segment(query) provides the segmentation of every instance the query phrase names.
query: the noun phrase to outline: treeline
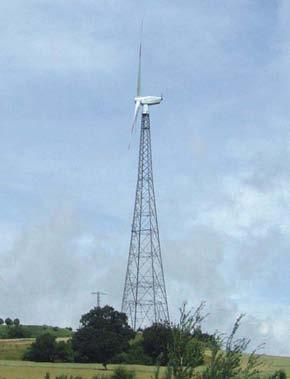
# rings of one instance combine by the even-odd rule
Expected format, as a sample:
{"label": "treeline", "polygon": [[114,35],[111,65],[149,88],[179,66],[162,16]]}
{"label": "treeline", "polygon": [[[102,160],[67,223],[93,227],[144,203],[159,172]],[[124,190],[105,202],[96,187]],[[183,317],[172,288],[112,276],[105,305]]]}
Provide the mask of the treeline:
{"label": "treeline", "polygon": [[23,338],[27,338],[31,337],[31,335],[29,331],[24,328],[23,327],[20,322],[19,318],[12,319],[8,317],[4,319],[0,317],[0,325],[2,326],[0,330],[0,338],[7,338],[12,339]]}
{"label": "treeline", "polygon": [[22,325],[19,318],[12,319],[8,317],[4,319],[0,317],[0,339],[11,339],[32,338],[36,338],[41,335],[45,333],[49,333],[57,337],[71,337],[73,333],[71,327],[61,328],[56,326],[40,325]]}
{"label": "treeline", "polygon": [[[55,337],[48,334],[38,337],[25,354],[24,359],[35,361],[60,362],[102,363],[106,369],[109,363],[147,364],[156,366],[155,379],[256,379],[266,378],[275,379],[286,379],[286,373],[280,370],[271,375],[266,376],[261,373],[262,364],[261,357],[255,349],[250,353],[245,354],[249,347],[250,339],[236,337],[243,315],[235,321],[232,331],[228,336],[217,333],[213,335],[202,332],[201,326],[204,319],[203,311],[204,305],[202,304],[194,311],[187,311],[185,304],[180,311],[180,319],[177,324],[163,323],[155,323],[142,331],[134,332],[128,324],[126,315],[115,310],[109,306],[95,308],[83,315],[80,321],[80,327],[73,335],[71,340],[58,342]],[[133,373],[123,372],[121,376],[113,379],[130,379],[126,376]],[[160,366],[166,366],[161,375]],[[204,369],[198,369],[202,364]]]}
{"label": "treeline", "polygon": [[[173,331],[175,326],[169,323],[155,323],[141,331],[134,332],[127,322],[127,316],[123,313],[117,311],[113,308],[109,306],[97,307],[84,314],[80,320],[81,326],[73,335],[71,340],[58,342],[56,338],[49,333],[39,336],[25,354],[24,359],[26,360],[52,362],[57,362],[102,363],[105,368],[108,363],[119,363],[153,365],[157,363],[160,365],[167,365],[169,360],[169,347],[173,342]],[[201,331],[201,329],[198,325],[190,335],[190,347],[195,353],[197,364],[203,364],[204,350],[209,343],[215,343],[215,337]]]}

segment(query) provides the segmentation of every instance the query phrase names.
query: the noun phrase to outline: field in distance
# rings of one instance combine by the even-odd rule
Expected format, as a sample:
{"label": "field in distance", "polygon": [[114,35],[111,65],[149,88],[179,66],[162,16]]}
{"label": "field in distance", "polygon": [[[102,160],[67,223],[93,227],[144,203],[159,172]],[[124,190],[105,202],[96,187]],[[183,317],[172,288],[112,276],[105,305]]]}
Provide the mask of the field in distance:
{"label": "field in distance", "polygon": [[[21,327],[26,333],[29,338],[35,338],[45,333],[49,333],[57,337],[71,337],[72,335],[72,330],[69,328],[63,328],[44,325],[21,325]],[[0,339],[5,339],[9,338],[8,336],[8,332],[9,328],[13,328],[13,326],[10,327],[6,325],[0,325]]]}

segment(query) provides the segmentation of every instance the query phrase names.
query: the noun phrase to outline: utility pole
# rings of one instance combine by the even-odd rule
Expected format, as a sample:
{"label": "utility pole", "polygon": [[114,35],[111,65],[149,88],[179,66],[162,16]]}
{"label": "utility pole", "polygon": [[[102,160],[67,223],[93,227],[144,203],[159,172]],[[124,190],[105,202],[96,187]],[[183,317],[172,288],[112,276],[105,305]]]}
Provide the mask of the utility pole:
{"label": "utility pole", "polygon": [[97,295],[97,307],[101,307],[101,295],[107,295],[106,293],[99,291],[95,291],[97,292],[91,292],[92,295]]}

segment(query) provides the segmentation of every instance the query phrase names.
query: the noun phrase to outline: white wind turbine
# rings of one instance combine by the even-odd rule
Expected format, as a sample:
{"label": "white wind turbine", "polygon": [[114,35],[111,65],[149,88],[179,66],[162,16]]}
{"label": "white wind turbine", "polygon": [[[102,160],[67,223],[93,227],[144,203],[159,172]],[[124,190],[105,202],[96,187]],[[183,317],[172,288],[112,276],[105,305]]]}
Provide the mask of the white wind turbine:
{"label": "white wind turbine", "polygon": [[149,106],[158,104],[163,100],[163,96],[142,96],[141,93],[141,69],[142,47],[142,43],[140,43],[139,50],[139,63],[138,67],[137,88],[137,93],[135,99],[135,108],[133,121],[131,131],[131,135],[133,132],[135,127],[139,112],[141,105],[142,107],[142,114],[148,114],[149,112]]}

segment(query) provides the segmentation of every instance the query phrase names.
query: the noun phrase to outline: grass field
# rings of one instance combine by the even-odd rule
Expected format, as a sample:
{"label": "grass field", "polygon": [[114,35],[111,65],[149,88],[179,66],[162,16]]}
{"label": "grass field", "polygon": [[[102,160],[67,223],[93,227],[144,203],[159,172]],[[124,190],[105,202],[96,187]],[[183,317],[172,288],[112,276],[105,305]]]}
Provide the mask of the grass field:
{"label": "grass field", "polygon": [[[65,364],[61,363],[57,364],[25,362],[21,361],[12,361],[2,360],[0,363],[0,379],[44,379],[45,374],[49,372],[52,379],[56,376],[62,374],[75,376],[79,375],[84,379],[91,379],[95,374],[107,375],[111,374],[115,366],[110,364],[107,371],[104,370],[100,364],[79,364],[67,363]],[[264,356],[263,359],[264,363],[263,370],[266,373],[271,373],[278,369],[284,369],[290,377],[290,357],[278,357]],[[127,367],[135,372],[137,379],[151,379],[154,377],[155,367],[138,365],[131,365]]]}
{"label": "grass field", "polygon": [[[29,338],[25,339],[0,339],[0,361],[5,360],[22,360],[23,355],[24,353],[27,349],[35,340],[34,338]],[[58,336],[57,341],[64,340],[66,340],[70,337],[59,337]],[[1,375],[0,374],[0,379],[1,379]]]}
{"label": "grass field", "polygon": [[[95,374],[109,375],[116,366],[112,365],[108,365],[108,371],[105,371],[101,364],[85,364],[63,363],[57,363],[53,364],[47,363],[38,363],[21,361],[24,351],[30,346],[34,339],[20,339],[18,340],[0,340],[0,379],[44,379],[45,375],[48,371],[51,375],[51,379],[55,379],[55,376],[63,374],[76,376],[79,375],[86,379],[91,379]],[[279,369],[283,369],[290,378],[290,357],[263,356],[262,359],[263,363],[262,370],[266,373],[271,373]],[[131,365],[126,367],[136,372],[136,379],[151,379],[154,377],[155,367],[138,365]]]}

